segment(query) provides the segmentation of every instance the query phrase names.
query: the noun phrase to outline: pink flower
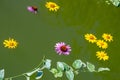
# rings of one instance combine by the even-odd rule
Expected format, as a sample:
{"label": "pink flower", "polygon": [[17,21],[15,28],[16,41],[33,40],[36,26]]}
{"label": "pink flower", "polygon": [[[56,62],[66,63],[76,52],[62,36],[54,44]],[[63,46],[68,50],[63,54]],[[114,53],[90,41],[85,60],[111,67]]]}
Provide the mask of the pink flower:
{"label": "pink flower", "polygon": [[71,48],[68,44],[67,46],[64,42],[58,42],[60,43],[56,43],[55,48],[55,50],[60,56],[61,54],[68,55],[70,54]]}
{"label": "pink flower", "polygon": [[28,11],[36,14],[38,12],[38,8],[35,6],[28,6],[27,9]]}

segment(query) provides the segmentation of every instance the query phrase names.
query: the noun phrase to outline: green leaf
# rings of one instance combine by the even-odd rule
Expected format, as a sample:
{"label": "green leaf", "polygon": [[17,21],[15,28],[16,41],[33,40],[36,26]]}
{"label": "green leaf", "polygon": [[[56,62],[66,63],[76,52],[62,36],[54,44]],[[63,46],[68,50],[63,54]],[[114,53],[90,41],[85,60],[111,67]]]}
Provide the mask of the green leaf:
{"label": "green leaf", "polygon": [[74,69],[70,66],[69,65],[69,70],[74,71]]}
{"label": "green leaf", "polygon": [[53,73],[55,78],[60,77],[64,76],[63,75],[63,72],[61,71],[56,70],[58,69],[53,68],[49,71]]}
{"label": "green leaf", "polygon": [[113,5],[118,7],[120,4],[120,0],[109,0],[111,1]]}
{"label": "green leaf", "polygon": [[95,66],[92,64],[88,62],[87,63],[87,69],[91,72],[95,72]]}
{"label": "green leaf", "polygon": [[3,80],[4,76],[4,69],[0,70],[0,80]]}
{"label": "green leaf", "polygon": [[75,69],[80,69],[82,66],[82,61],[80,60],[75,60],[72,65]]}
{"label": "green leaf", "polygon": [[3,80],[3,78],[0,78],[0,80]]}
{"label": "green leaf", "polygon": [[66,71],[70,70],[70,66],[67,64],[63,62],[62,62],[64,66],[64,71]]}
{"label": "green leaf", "polygon": [[43,75],[43,71],[37,71],[37,74],[35,79],[37,80],[41,78]]}
{"label": "green leaf", "polygon": [[64,76],[63,75],[63,72],[61,71],[57,72],[59,73],[54,74],[54,76],[55,78],[60,77]]}
{"label": "green leaf", "polygon": [[56,74],[58,72],[57,69],[53,68],[50,70],[51,73]]}
{"label": "green leaf", "polygon": [[52,68],[51,67],[51,60],[50,59],[46,59],[45,62],[44,67],[48,69]]}
{"label": "green leaf", "polygon": [[110,69],[108,68],[104,68],[100,67],[102,68],[98,68],[98,72],[105,71],[110,71]]}
{"label": "green leaf", "polygon": [[63,71],[64,70],[64,66],[62,62],[57,62],[57,68],[59,71]]}
{"label": "green leaf", "polygon": [[66,78],[67,76],[68,80],[74,80],[74,75],[73,71],[70,70],[65,72],[66,74]]}
{"label": "green leaf", "polygon": [[83,61],[82,63],[83,67],[86,67],[86,65]]}

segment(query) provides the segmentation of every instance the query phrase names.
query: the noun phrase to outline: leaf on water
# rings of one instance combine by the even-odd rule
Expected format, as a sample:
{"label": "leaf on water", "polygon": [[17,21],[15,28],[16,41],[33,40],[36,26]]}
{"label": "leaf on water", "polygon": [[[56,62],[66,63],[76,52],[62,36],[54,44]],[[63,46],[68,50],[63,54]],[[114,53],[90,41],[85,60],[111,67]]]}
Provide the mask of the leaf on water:
{"label": "leaf on water", "polygon": [[118,7],[120,4],[120,0],[110,0],[110,3],[111,1],[113,5]]}
{"label": "leaf on water", "polygon": [[58,69],[53,68],[49,71],[53,73],[55,78],[60,77],[64,76],[63,75],[63,72],[61,71],[56,70]]}
{"label": "leaf on water", "polygon": [[3,80],[3,78],[0,78],[0,80]]}
{"label": "leaf on water", "polygon": [[66,71],[70,70],[70,66],[67,64],[63,62],[62,62],[64,66],[64,71]]}
{"label": "leaf on water", "polygon": [[3,80],[4,76],[4,69],[0,70],[0,80]]}
{"label": "leaf on water", "polygon": [[74,69],[70,66],[69,65],[69,70],[74,71]]}
{"label": "leaf on water", "polygon": [[59,71],[63,71],[64,70],[64,66],[62,62],[57,62],[57,68]]}
{"label": "leaf on water", "polygon": [[54,74],[54,76],[55,78],[60,77],[64,76],[63,75],[63,72],[61,71],[57,72],[59,73]]}
{"label": "leaf on water", "polygon": [[74,75],[73,71],[70,70],[65,72],[66,74],[66,78],[67,76],[68,80],[74,80]]}
{"label": "leaf on water", "polygon": [[46,59],[45,62],[44,67],[48,69],[52,68],[51,67],[51,60],[50,59]]}
{"label": "leaf on water", "polygon": [[106,0],[105,2],[109,5],[110,5],[110,1]]}
{"label": "leaf on water", "polygon": [[108,68],[102,68],[102,67],[98,69],[98,72],[105,71],[110,71],[110,69]]}
{"label": "leaf on water", "polygon": [[90,72],[94,72],[95,70],[95,66],[92,64],[88,62],[87,63],[87,68]]}
{"label": "leaf on water", "polygon": [[37,74],[35,79],[37,79],[37,80],[41,78],[43,75],[43,71],[37,71]]}
{"label": "leaf on water", "polygon": [[75,69],[80,69],[82,66],[82,61],[80,60],[75,60],[72,65]]}
{"label": "leaf on water", "polygon": [[53,68],[50,70],[51,73],[56,74],[58,72],[57,69]]}
{"label": "leaf on water", "polygon": [[86,67],[87,66],[83,61],[82,63],[83,67]]}

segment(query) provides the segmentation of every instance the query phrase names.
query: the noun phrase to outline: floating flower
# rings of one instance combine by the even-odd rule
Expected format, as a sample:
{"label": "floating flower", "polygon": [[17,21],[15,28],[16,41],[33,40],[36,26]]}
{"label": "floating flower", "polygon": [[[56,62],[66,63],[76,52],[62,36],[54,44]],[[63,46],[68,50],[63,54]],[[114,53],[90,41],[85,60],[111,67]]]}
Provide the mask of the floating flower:
{"label": "floating flower", "polygon": [[112,38],[111,34],[106,34],[105,32],[102,36],[105,41],[109,41],[109,42],[113,41],[113,36]]}
{"label": "floating flower", "polygon": [[12,48],[16,48],[18,44],[18,42],[12,38],[7,39],[9,40],[4,40],[3,45],[4,43],[4,47]]}
{"label": "floating flower", "polygon": [[105,49],[109,46],[108,45],[105,41],[101,40],[98,40],[96,43],[98,47]]}
{"label": "floating flower", "polygon": [[28,6],[27,9],[28,11],[36,14],[38,12],[38,8],[35,6]]}
{"label": "floating flower", "polygon": [[60,55],[62,54],[67,55],[69,55],[71,50],[71,48],[68,44],[67,46],[64,42],[58,42],[60,43],[56,43],[55,48],[56,52]]}
{"label": "floating flower", "polygon": [[46,8],[50,9],[48,10],[51,11],[56,11],[60,8],[56,3],[52,2],[46,2],[46,5],[45,3]]}
{"label": "floating flower", "polygon": [[96,38],[97,39],[93,34],[86,34],[85,37],[85,39],[92,43],[96,42]]}
{"label": "floating flower", "polygon": [[97,51],[96,53],[97,59],[98,57],[100,61],[101,60],[103,59],[104,61],[109,59],[109,57],[106,52],[105,54],[105,51]]}

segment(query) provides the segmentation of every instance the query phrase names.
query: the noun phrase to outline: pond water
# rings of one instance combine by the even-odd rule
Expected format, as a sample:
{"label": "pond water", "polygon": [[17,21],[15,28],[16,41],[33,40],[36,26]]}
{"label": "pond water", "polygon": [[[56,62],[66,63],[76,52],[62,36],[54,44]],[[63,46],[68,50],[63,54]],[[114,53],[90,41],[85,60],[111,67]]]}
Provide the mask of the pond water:
{"label": "pond water", "polygon": [[[119,18],[120,20],[120,7],[116,7],[111,4],[109,5],[103,0],[52,0],[0,0],[0,69],[5,69],[5,77],[8,77],[18,75],[33,69],[34,68],[40,63],[44,55],[47,59],[52,59],[52,67],[56,67],[56,62],[58,61],[62,61],[70,65],[72,64],[74,60],[79,59],[80,59],[85,62],[89,61],[89,62],[93,63],[96,67],[96,68],[101,67],[106,67],[110,68],[111,71],[107,71],[99,73],[81,72],[80,71],[79,75],[75,75],[75,80],[120,80],[120,67],[119,63],[120,57],[119,51],[120,45],[120,34],[119,29],[120,23]],[[96,58],[96,51],[103,50],[105,50],[99,48],[94,44],[89,43],[89,42],[84,39],[84,35],[87,33],[91,33],[95,35],[98,39],[102,39],[101,35],[104,33],[109,33],[113,36],[113,40],[112,42],[107,45],[109,45],[107,49],[105,49],[109,56],[110,57],[108,61],[101,61]],[[59,55],[55,52],[54,47],[57,42],[62,42],[60,41],[65,42],[71,46],[72,50],[70,54],[71,55],[64,56],[66,55]],[[10,49],[6,48],[2,45],[4,40],[9,38],[10,37],[16,39],[19,43],[17,48],[15,49]],[[66,75],[61,78],[54,78],[54,75],[49,72],[48,70],[44,70],[44,76],[40,79],[43,80],[67,80]],[[52,1],[56,3],[60,6],[60,9],[56,12],[50,12],[45,6],[46,1]],[[27,6],[31,6],[34,5],[38,7],[38,14],[33,14],[27,11]],[[16,78],[13,80],[26,80],[23,78]]]}

